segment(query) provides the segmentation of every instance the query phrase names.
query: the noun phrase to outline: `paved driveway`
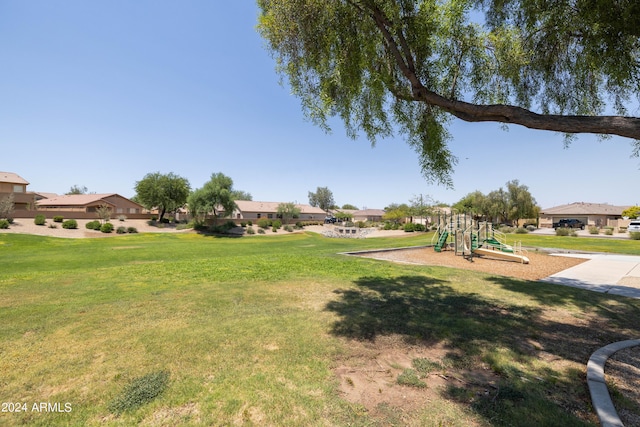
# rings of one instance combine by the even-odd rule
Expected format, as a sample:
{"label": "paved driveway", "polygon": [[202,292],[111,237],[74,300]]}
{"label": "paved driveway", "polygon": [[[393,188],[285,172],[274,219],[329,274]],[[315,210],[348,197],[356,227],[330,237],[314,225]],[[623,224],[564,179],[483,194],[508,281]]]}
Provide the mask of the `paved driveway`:
{"label": "paved driveway", "polygon": [[594,291],[619,295],[640,299],[640,256],[634,256],[607,254],[552,254],[556,256],[563,256],[589,259],[588,261],[543,279],[544,282],[576,287]]}

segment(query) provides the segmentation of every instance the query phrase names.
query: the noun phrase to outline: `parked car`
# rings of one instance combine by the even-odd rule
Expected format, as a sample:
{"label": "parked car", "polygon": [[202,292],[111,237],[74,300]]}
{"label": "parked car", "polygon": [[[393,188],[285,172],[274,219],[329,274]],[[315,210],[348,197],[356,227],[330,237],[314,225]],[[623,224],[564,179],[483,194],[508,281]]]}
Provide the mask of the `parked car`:
{"label": "parked car", "polygon": [[632,232],[640,232],[640,220],[631,220],[629,225],[627,229],[627,231]]}
{"label": "parked car", "polygon": [[558,222],[553,224],[553,228],[555,229],[560,228],[578,228],[584,230],[585,226],[584,222],[581,221],[577,219],[563,219]]}
{"label": "parked car", "polygon": [[335,224],[337,222],[337,218],[333,216],[327,216],[326,218],[325,216],[324,223],[327,224]]}

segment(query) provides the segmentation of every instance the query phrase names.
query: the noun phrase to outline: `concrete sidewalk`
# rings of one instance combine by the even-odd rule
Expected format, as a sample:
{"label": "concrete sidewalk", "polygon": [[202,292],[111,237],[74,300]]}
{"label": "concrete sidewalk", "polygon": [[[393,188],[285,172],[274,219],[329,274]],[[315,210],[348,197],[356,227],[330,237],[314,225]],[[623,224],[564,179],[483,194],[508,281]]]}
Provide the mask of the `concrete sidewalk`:
{"label": "concrete sidewalk", "polygon": [[633,256],[609,254],[551,254],[553,255],[588,259],[588,261],[540,280],[545,282],[581,288],[589,290],[640,299],[640,256]]}

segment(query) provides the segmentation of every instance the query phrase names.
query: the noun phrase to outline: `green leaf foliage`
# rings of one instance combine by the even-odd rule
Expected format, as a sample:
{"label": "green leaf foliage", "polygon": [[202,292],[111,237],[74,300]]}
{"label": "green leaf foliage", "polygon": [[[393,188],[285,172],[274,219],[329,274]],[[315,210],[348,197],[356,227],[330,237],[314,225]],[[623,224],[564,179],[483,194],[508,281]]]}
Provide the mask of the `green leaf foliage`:
{"label": "green leaf foliage", "polygon": [[[276,61],[277,70],[300,100],[306,116],[325,130],[329,130],[330,117],[340,117],[350,138],[365,135],[373,145],[378,139],[400,134],[415,151],[424,175],[430,181],[452,186],[450,174],[458,160],[449,147],[448,123],[454,117],[469,121],[494,121],[568,133],[587,132],[637,137],[640,133],[640,118],[600,116],[610,104],[618,114],[626,114],[626,106],[640,95],[640,68],[639,53],[640,3],[628,0],[576,0],[560,2],[531,0],[257,0],[261,11],[258,27]],[[587,119],[576,124],[574,115]]]}

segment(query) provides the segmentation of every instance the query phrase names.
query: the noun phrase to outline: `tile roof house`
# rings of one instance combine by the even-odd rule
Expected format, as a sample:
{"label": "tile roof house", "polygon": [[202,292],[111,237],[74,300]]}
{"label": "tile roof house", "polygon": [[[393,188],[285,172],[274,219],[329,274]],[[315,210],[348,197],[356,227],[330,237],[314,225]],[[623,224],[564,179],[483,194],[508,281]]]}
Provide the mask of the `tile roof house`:
{"label": "tile roof house", "polygon": [[[237,200],[236,203],[237,208],[232,215],[233,219],[238,220],[244,219],[249,220],[255,220],[263,218],[274,219],[278,217],[277,213],[280,202],[271,202],[255,201]],[[325,211],[319,208],[304,204],[294,204],[300,210],[300,214],[298,220],[305,221],[323,221],[326,215]]]}
{"label": "tile roof house", "polygon": [[365,210],[360,210],[353,212],[353,221],[360,221],[364,222],[368,221],[373,222],[378,222],[382,221],[382,217],[385,215],[385,211],[381,209],[363,209]]}
{"label": "tile roof house", "polygon": [[39,211],[73,212],[76,213],[95,213],[100,206],[105,205],[109,206],[115,215],[142,214],[144,210],[143,206],[124,197],[114,193],[109,193],[105,194],[77,194],[60,196],[39,200],[36,205]]}
{"label": "tile roof house", "polygon": [[15,173],[9,172],[0,172],[0,200],[13,194],[14,211],[24,211],[32,209],[35,204],[36,198],[34,193],[28,192],[26,188],[30,184],[26,180]]}
{"label": "tile roof house", "polygon": [[618,220],[622,218],[622,211],[631,206],[615,206],[607,204],[577,202],[545,209],[540,212],[540,227],[552,227],[552,224],[562,219],[577,219],[588,225],[599,226],[606,226],[611,220]]}

